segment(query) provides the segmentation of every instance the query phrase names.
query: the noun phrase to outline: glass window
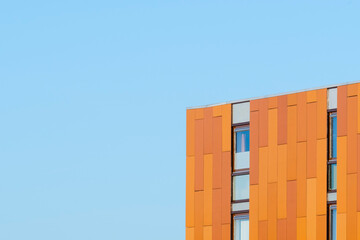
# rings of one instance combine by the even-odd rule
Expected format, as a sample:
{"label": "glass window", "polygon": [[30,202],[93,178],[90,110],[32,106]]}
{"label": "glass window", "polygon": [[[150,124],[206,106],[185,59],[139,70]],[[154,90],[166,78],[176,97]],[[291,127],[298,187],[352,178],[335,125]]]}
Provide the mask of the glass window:
{"label": "glass window", "polygon": [[249,216],[247,215],[239,215],[234,217],[234,240],[249,240]]}
{"label": "glass window", "polygon": [[234,161],[234,169],[237,170],[244,169],[248,169],[249,167],[249,139],[249,126],[241,126],[243,127],[239,127],[235,128],[234,133],[235,138],[234,141],[234,148],[235,152]]}
{"label": "glass window", "polygon": [[337,212],[336,205],[330,205],[329,210],[329,239],[332,240],[336,240],[336,214]]}
{"label": "glass window", "polygon": [[328,167],[328,190],[336,190],[337,188],[337,165],[336,163],[334,164],[329,164]]}
{"label": "glass window", "polygon": [[329,118],[329,128],[330,126],[329,133],[329,155],[330,159],[338,158],[337,157],[337,114],[336,112],[334,113],[330,113]]}
{"label": "glass window", "polygon": [[238,175],[233,177],[233,199],[234,201],[241,200],[245,200],[249,199],[249,175],[247,174],[245,175]]}
{"label": "glass window", "polygon": [[249,150],[249,127],[239,127],[235,129],[236,137],[236,150],[235,148],[236,153],[244,152],[248,152]]}

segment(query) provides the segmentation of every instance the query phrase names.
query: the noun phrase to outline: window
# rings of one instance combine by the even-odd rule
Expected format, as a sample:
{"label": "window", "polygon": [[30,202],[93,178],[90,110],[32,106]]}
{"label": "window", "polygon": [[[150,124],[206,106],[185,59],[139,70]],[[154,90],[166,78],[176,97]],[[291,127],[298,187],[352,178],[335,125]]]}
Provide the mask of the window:
{"label": "window", "polygon": [[329,124],[329,131],[328,136],[329,134],[328,142],[329,140],[328,147],[328,191],[336,191],[337,187],[337,134],[337,113],[335,112],[330,112],[329,115],[328,126]]}
{"label": "window", "polygon": [[328,224],[329,228],[328,237],[329,240],[336,240],[336,218],[337,210],[336,205],[329,205],[329,211]]}
{"label": "window", "polygon": [[247,215],[235,215],[234,218],[233,222],[234,224],[234,230],[233,235],[234,233],[233,239],[236,240],[249,240],[249,216]]}
{"label": "window", "polygon": [[243,174],[245,175],[237,175],[233,177],[233,201],[249,200],[249,175],[247,174]]}
{"label": "window", "polygon": [[248,125],[244,126],[236,127],[234,130],[234,170],[247,169],[249,168],[249,150],[250,146],[249,141],[249,126]]}

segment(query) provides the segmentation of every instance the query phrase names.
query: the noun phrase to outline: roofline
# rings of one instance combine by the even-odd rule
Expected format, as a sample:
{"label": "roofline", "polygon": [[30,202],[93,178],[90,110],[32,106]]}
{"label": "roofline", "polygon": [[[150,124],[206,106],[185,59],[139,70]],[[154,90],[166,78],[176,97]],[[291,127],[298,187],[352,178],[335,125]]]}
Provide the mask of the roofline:
{"label": "roofline", "polygon": [[220,103],[210,104],[200,106],[188,107],[185,109],[194,109],[211,107],[218,106],[218,105],[233,104],[237,103],[246,102],[253,100],[267,98],[279,96],[293,94],[308,91],[323,89],[328,88],[326,89],[333,88],[340,86],[348,85],[358,83],[360,83],[360,80],[356,80],[358,81],[347,82],[339,84],[336,84],[319,87],[306,89],[295,91],[288,92],[277,94],[272,94],[258,97],[248,98],[237,100],[224,102]]}

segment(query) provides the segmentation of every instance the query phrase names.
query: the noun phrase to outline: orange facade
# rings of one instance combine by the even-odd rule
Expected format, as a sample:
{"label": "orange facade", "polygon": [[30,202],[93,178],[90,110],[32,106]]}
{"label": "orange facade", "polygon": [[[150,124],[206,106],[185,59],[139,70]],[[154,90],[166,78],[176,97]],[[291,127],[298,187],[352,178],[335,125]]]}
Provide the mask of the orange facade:
{"label": "orange facade", "polygon": [[[250,239],[327,239],[328,226],[327,171],[328,145],[328,88],[253,100],[250,100],[250,177],[249,222]],[[186,240],[232,240],[231,186],[232,176],[232,104],[226,104],[217,106],[187,110],[186,181]],[[338,151],[337,164],[337,239],[360,239],[360,155],[358,151],[360,144],[360,84],[337,86],[337,147]]]}

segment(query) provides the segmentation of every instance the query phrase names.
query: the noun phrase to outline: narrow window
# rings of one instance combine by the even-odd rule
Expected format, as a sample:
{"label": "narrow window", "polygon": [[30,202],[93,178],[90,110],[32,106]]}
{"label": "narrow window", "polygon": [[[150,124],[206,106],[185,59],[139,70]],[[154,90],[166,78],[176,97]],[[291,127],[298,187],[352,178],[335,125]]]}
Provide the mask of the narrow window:
{"label": "narrow window", "polygon": [[337,187],[337,180],[336,182],[337,176],[337,113],[335,112],[330,112],[329,115],[329,121],[328,119],[329,125],[329,140],[328,147],[329,151],[328,158],[328,191],[333,192],[331,191],[336,191]]}
{"label": "narrow window", "polygon": [[234,170],[247,169],[249,168],[249,150],[250,146],[249,141],[249,126],[239,126],[241,127],[236,127],[234,130],[234,147],[235,151],[234,156]]}
{"label": "narrow window", "polygon": [[329,216],[328,220],[329,232],[328,231],[329,240],[336,240],[336,216],[337,210],[336,205],[330,205],[329,208]]}
{"label": "narrow window", "polygon": [[237,175],[233,177],[233,201],[239,201],[248,200],[249,198],[249,175],[247,174],[243,174],[245,175]]}
{"label": "narrow window", "polygon": [[235,215],[234,218],[234,226],[233,239],[236,240],[249,240],[249,216],[247,215]]}

